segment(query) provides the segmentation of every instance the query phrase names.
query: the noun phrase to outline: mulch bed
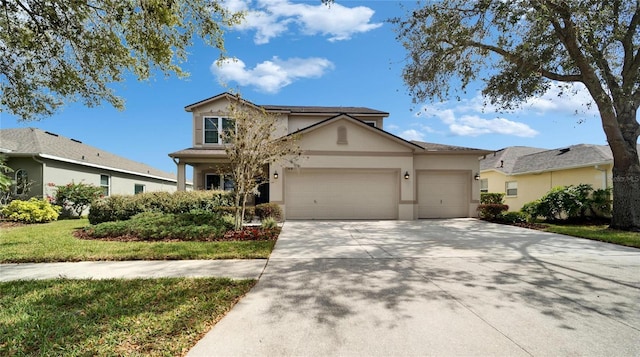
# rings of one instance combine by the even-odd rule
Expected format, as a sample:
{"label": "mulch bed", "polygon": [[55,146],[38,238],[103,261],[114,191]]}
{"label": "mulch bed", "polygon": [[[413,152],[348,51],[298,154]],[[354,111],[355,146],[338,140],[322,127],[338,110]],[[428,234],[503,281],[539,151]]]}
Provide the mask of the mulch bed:
{"label": "mulch bed", "polygon": [[0,222],[0,228],[8,228],[19,227],[24,225],[26,224],[21,222],[7,221],[3,220],[1,221]]}
{"label": "mulch bed", "polygon": [[189,239],[144,239],[134,235],[126,235],[111,237],[102,237],[98,238],[91,236],[87,230],[82,229],[78,229],[73,232],[74,236],[79,239],[108,241],[127,242],[191,242],[195,241],[202,242],[229,241],[263,241],[276,240],[280,232],[281,228],[265,229],[258,227],[245,227],[241,230],[237,231],[227,231],[223,237],[215,238]]}

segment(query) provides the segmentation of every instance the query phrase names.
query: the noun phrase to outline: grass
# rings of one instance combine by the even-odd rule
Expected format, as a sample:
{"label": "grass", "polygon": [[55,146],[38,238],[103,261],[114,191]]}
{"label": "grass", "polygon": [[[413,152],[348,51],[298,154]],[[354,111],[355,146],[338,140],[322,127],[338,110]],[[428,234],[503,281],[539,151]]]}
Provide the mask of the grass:
{"label": "grass", "polygon": [[548,226],[545,231],[595,240],[627,246],[638,248],[640,248],[640,233],[636,232],[621,231],[609,229],[607,225],[568,225],[546,224]]}
{"label": "grass", "polygon": [[75,229],[85,227],[90,223],[85,219],[78,220],[64,220],[43,224],[35,224],[6,228],[0,228],[0,263],[47,262],[80,261],[113,260],[168,260],[191,259],[254,259],[267,258],[275,245],[275,241],[209,242],[127,242],[92,240],[83,240],[75,238],[72,233]]}
{"label": "grass", "polygon": [[195,279],[191,278],[167,279],[106,280],[63,280],[19,281],[0,283],[0,356],[161,356],[183,356],[256,282],[252,280],[235,281],[217,278]]}

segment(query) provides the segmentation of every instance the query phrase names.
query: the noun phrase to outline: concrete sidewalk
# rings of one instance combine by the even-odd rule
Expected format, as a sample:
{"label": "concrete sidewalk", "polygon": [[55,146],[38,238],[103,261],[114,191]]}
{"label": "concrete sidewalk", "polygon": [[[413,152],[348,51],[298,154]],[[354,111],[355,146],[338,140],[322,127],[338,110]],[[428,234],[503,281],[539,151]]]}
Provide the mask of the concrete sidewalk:
{"label": "concrete sidewalk", "polygon": [[60,278],[77,279],[145,278],[176,277],[226,277],[234,279],[258,279],[262,273],[267,263],[267,259],[243,260],[185,260],[163,261],[109,261],[42,263],[0,264],[0,281],[46,279]]}

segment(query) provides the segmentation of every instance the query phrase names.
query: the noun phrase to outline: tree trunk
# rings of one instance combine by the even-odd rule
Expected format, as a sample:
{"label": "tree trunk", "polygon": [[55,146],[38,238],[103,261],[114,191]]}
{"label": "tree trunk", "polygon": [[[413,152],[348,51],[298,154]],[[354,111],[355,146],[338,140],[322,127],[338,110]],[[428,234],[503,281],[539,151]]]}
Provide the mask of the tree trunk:
{"label": "tree trunk", "polygon": [[639,131],[636,116],[637,109],[630,105],[625,106],[627,107],[618,106],[619,111],[617,116],[618,128],[621,130],[624,140],[611,141],[609,142],[613,155],[614,160],[613,173],[613,208],[612,219],[610,227],[617,229],[633,231],[640,231],[640,161],[638,157],[637,146],[637,142]]}

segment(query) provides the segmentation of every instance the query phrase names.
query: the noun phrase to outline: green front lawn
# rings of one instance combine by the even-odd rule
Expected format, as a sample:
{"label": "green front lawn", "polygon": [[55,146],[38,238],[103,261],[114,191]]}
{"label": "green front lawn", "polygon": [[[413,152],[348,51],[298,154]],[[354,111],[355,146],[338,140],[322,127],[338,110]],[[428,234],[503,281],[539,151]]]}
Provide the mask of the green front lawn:
{"label": "green front lawn", "polygon": [[590,239],[638,248],[640,248],[640,233],[614,230],[608,229],[608,225],[568,225],[544,224],[548,226],[545,231]]}
{"label": "green front lawn", "polygon": [[0,356],[133,356],[152,355],[177,356],[184,355],[256,282],[252,280],[234,281],[228,279],[212,278],[200,279],[181,278],[177,279],[97,280],[63,280],[19,281],[0,283]]}
{"label": "green front lawn", "polygon": [[0,228],[0,263],[41,262],[82,261],[109,260],[168,260],[191,259],[248,259],[267,258],[275,245],[275,241],[233,241],[211,242],[126,242],[76,239],[72,234],[75,229],[90,225],[86,219],[80,220],[65,220],[42,224],[33,224],[7,228]]}

